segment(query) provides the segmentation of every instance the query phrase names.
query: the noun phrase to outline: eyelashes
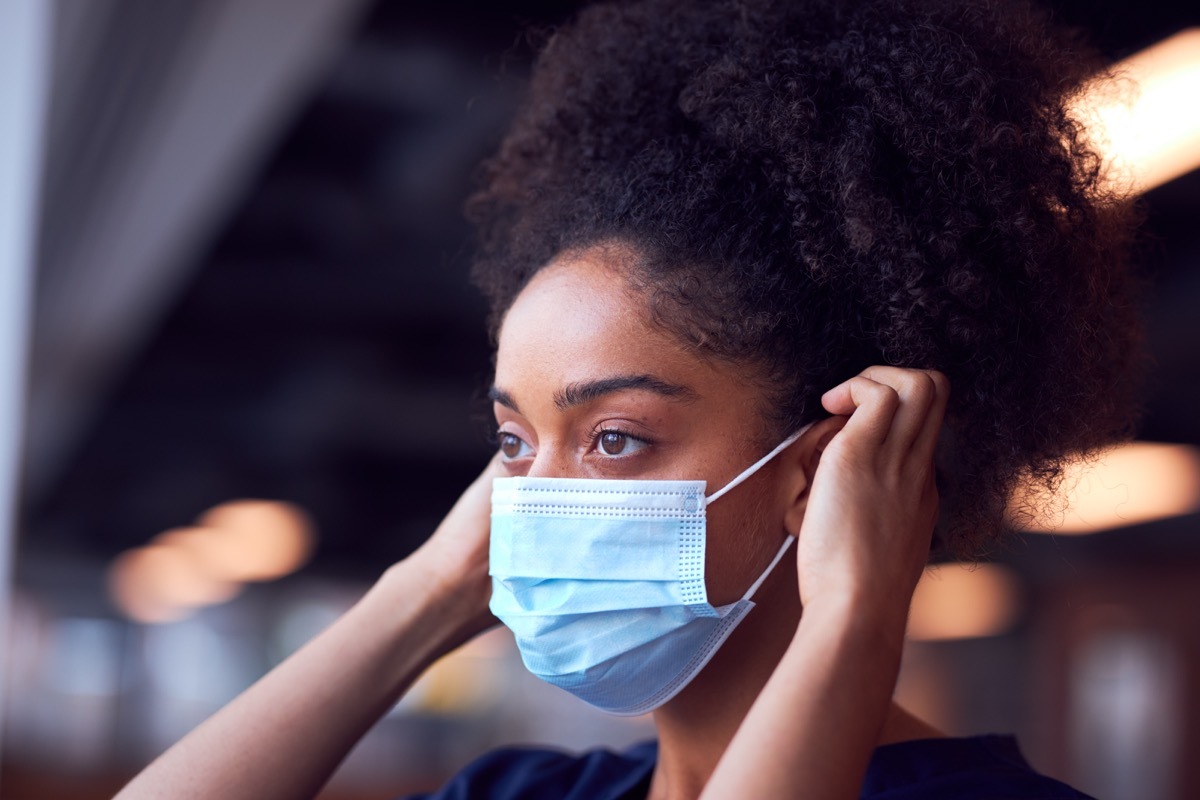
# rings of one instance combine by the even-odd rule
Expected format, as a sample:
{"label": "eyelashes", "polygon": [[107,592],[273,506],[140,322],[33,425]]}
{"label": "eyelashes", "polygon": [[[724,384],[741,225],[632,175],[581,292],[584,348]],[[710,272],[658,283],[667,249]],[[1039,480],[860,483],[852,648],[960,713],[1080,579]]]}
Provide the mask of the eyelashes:
{"label": "eyelashes", "polygon": [[628,457],[651,446],[651,441],[616,427],[601,427],[590,434],[589,441],[589,452],[594,451],[610,458],[619,458]]}
{"label": "eyelashes", "polygon": [[[588,433],[586,440],[587,455],[595,454],[603,459],[628,458],[651,447],[654,443],[647,438],[611,424],[603,424]],[[513,461],[533,456],[535,452],[532,446],[519,434],[506,430],[496,430],[492,437],[493,443],[506,460]]]}

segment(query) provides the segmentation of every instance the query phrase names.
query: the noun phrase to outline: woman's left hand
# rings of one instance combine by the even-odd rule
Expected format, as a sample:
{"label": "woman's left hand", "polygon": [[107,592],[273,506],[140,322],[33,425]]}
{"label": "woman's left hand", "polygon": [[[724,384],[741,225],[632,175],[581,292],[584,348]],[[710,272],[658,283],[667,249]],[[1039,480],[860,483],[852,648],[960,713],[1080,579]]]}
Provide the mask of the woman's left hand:
{"label": "woman's left hand", "polygon": [[803,611],[794,638],[725,752],[702,797],[858,797],[865,769],[888,715],[899,666],[908,605],[927,558],[939,503],[934,478],[934,453],[949,391],[947,378],[936,372],[875,366],[825,393],[821,402],[835,417],[819,424],[813,431],[825,444],[812,477],[798,539],[798,580]]}
{"label": "woman's left hand", "polygon": [[799,589],[806,615],[824,604],[850,602],[860,611],[896,612],[904,620],[909,600],[927,560],[938,507],[938,496],[935,484],[934,453],[949,394],[949,381],[940,372],[873,365],[822,396],[823,407],[845,421],[824,447],[814,474],[798,540]]}

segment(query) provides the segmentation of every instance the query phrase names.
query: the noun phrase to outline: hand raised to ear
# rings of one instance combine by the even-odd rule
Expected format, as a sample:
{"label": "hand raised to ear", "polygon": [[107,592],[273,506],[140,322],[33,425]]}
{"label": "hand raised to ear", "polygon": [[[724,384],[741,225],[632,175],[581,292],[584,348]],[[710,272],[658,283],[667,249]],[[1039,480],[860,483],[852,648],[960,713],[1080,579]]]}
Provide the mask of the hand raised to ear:
{"label": "hand raised to ear", "polygon": [[806,609],[823,603],[866,602],[867,608],[906,614],[910,598],[927,560],[938,504],[933,457],[949,394],[949,383],[943,374],[931,371],[874,365],[824,394],[821,403],[830,413],[847,418],[843,427],[830,438],[816,466],[800,532],[797,557],[801,599]]}

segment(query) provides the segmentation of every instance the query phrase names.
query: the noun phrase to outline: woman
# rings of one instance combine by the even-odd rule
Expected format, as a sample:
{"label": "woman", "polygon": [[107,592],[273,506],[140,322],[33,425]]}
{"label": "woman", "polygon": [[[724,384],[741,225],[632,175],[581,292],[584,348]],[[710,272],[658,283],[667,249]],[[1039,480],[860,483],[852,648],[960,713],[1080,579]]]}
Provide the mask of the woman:
{"label": "woman", "polygon": [[1083,797],[1027,767],[1009,738],[948,738],[892,703],[910,594],[931,556],[975,557],[1003,540],[1006,502],[1018,478],[1052,485],[1065,455],[1102,446],[1129,431],[1136,335],[1126,258],[1131,209],[1104,194],[1101,166],[1066,110],[1070,96],[1100,69],[1092,52],[1022,2],[651,0],[591,7],[549,41],[536,64],[530,94],[468,208],[481,233],[476,278],[492,300],[497,344],[494,400],[500,452],[422,548],[389,570],[347,615],[152,764],[121,796],[298,798],[314,795],[353,744],[432,661],[500,620],[514,629],[526,663],[544,678],[611,712],[653,711],[659,741],[621,754],[502,751],[469,766],[436,797],[740,798],[775,797]]}

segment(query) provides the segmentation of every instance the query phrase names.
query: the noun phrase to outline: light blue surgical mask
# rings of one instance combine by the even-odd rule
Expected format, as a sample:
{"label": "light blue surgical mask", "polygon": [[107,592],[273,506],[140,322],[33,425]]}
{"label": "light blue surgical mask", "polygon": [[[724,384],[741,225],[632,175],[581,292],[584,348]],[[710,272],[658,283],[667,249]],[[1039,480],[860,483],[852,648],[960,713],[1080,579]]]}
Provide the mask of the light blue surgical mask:
{"label": "light blue surgical mask", "polygon": [[489,573],[494,577],[490,609],[513,632],[526,667],[539,678],[568,691],[601,710],[620,715],[643,714],[661,706],[683,689],[701,670],[754,605],[751,598],[795,539],[789,535],[771,562],[737,602],[720,606],[710,605],[705,581],[706,507],[746,479],[800,437],[807,425],[712,495],[705,496],[706,481],[568,479],[536,477],[496,478],[493,483]]}

